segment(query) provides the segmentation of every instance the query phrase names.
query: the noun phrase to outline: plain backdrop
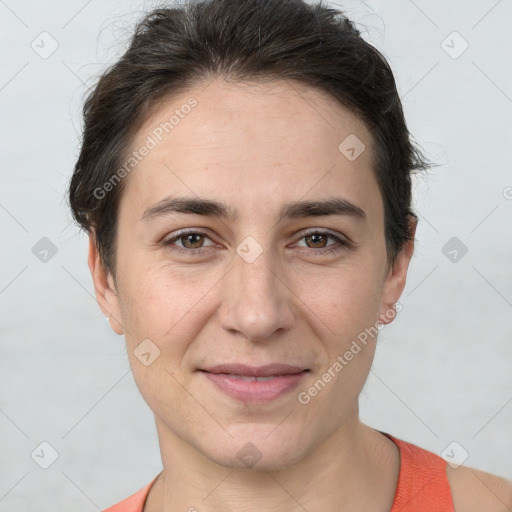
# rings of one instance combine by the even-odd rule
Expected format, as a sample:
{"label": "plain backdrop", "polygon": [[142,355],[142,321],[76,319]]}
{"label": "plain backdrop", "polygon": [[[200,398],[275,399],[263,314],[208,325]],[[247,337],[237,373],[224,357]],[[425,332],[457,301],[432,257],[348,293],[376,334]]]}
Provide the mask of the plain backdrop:
{"label": "plain backdrop", "polygon": [[[0,273],[1,354],[0,361],[0,511],[96,511],[119,501],[148,483],[162,469],[153,417],[133,382],[123,338],[113,334],[96,302],[87,262],[87,239],[71,221],[64,194],[78,153],[83,96],[101,72],[121,55],[135,21],[155,3],[120,0],[58,1],[0,0],[0,173],[0,218],[1,228]],[[416,179],[414,205],[420,217],[416,248],[397,319],[380,333],[374,365],[360,398],[362,421],[436,453],[465,460],[466,465],[512,478],[512,70],[512,1],[381,0],[364,2],[329,3],[345,10],[363,32],[365,38],[384,53],[394,71],[410,130],[427,155],[440,166]],[[50,248],[45,262],[38,255],[38,243]]]}

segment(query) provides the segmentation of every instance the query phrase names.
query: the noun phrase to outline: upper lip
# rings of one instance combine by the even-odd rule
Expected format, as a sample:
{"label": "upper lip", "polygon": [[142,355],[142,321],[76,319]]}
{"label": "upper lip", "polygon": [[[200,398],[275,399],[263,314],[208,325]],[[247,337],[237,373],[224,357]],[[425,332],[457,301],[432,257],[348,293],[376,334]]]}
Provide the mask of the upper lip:
{"label": "upper lip", "polygon": [[221,373],[238,375],[243,376],[263,377],[268,376],[296,374],[309,369],[299,366],[277,363],[256,367],[238,363],[234,363],[232,364],[224,364],[202,369],[202,370],[210,373],[219,374]]}

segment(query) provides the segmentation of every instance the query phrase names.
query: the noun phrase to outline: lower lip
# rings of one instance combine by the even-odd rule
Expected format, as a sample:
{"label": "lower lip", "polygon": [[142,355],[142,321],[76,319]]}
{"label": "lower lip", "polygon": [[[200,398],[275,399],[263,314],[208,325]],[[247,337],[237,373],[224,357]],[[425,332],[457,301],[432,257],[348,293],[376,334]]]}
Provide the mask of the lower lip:
{"label": "lower lip", "polygon": [[275,399],[296,388],[309,371],[307,370],[296,374],[275,376],[274,378],[264,381],[250,381],[235,378],[227,374],[215,374],[204,371],[201,372],[222,391],[234,398],[244,401],[261,402],[265,402]]}

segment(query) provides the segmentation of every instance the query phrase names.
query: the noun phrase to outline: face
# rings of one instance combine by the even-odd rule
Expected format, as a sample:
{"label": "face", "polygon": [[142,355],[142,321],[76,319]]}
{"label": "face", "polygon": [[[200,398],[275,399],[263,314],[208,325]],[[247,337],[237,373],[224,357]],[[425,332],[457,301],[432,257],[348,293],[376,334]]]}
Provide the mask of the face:
{"label": "face", "polygon": [[[385,250],[383,201],[372,169],[373,149],[371,136],[365,125],[334,99],[294,82],[276,82],[264,85],[228,84],[219,79],[189,90],[159,106],[138,133],[133,150],[146,146],[149,135],[156,143],[128,176],[119,207],[115,282],[103,273],[92,238],[89,259],[99,303],[116,333],[125,335],[134,377],[142,395],[154,413],[159,435],[170,443],[185,443],[212,461],[231,467],[246,468],[248,458],[260,468],[279,469],[305,458],[357,413],[357,401],[374,357],[376,322],[388,323],[393,317],[393,306],[403,289],[413,243],[406,245],[390,269]],[[169,133],[161,128],[178,110],[182,115]],[[259,373],[276,377],[257,381],[236,377]],[[182,108],[192,96],[197,103],[193,108]],[[220,365],[247,365],[227,368],[213,368]],[[261,368],[275,364],[289,367]]]}

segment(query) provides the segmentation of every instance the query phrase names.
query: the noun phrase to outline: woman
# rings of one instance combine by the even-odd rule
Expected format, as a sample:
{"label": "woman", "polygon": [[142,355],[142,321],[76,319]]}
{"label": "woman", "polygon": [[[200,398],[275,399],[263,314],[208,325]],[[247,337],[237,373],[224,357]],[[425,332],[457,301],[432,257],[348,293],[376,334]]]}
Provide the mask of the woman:
{"label": "woman", "polygon": [[424,511],[500,511],[512,508],[512,484],[501,477],[466,467],[452,468],[440,456],[363,424],[358,417],[358,397],[372,365],[379,328],[395,318],[413,250],[417,218],[411,208],[411,173],[429,166],[410,138],[391,70],[382,55],[362,39],[352,23],[340,11],[295,0],[217,0],[152,11],[138,26],[128,51],[101,78],[85,103],[83,144],[70,185],[70,202],[75,219],[90,234],[89,262],[98,302],[116,334],[125,335],[133,376],[155,418],[164,470],[148,485],[108,512],[249,510]]}

